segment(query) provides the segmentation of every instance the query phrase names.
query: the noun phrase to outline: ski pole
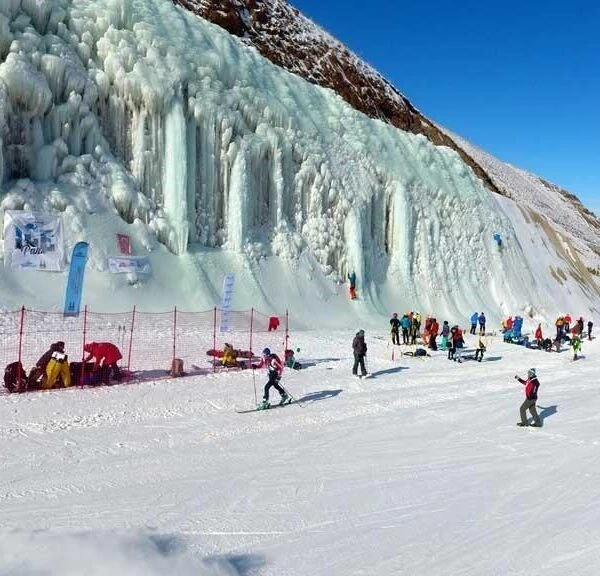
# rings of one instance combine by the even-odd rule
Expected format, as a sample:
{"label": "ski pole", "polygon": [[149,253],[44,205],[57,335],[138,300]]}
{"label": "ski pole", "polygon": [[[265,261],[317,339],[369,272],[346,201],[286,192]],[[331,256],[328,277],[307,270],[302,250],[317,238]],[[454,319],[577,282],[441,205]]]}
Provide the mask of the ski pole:
{"label": "ski pole", "polygon": [[253,382],[255,399],[255,403],[258,405],[257,395],[255,377],[255,369],[253,366],[252,370],[253,378]]}
{"label": "ski pole", "polygon": [[285,394],[289,396],[292,400],[295,405],[297,405],[302,408],[306,408],[305,407],[304,405],[300,403],[300,401],[293,396],[284,386],[280,384],[281,388],[284,390]]}

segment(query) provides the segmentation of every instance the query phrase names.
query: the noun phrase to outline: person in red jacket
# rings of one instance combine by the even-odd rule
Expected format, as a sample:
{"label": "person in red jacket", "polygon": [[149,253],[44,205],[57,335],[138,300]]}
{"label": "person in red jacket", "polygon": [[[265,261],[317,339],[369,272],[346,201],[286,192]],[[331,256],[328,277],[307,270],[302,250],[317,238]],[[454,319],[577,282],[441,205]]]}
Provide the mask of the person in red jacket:
{"label": "person in red jacket", "polygon": [[116,345],[108,342],[92,342],[84,345],[84,350],[89,355],[83,360],[88,363],[92,358],[96,358],[93,370],[97,372],[100,368],[103,382],[108,385],[111,371],[114,379],[120,382],[121,378],[121,373],[117,363],[122,357],[121,353]]}
{"label": "person in red jacket", "polygon": [[262,357],[260,363],[251,365],[253,369],[266,367],[268,375],[268,380],[264,388],[263,401],[258,407],[260,409],[270,409],[269,396],[270,387],[274,387],[281,395],[280,406],[290,401],[290,397],[283,388],[279,384],[283,370],[283,364],[277,355],[271,352],[269,348],[265,348],[262,353]]}
{"label": "person in red jacket", "polygon": [[542,343],[544,339],[543,336],[542,328],[541,327],[541,323],[539,323],[538,326],[535,331],[534,336],[535,340],[536,340],[538,348],[541,349],[542,347]]}
{"label": "person in red jacket", "polygon": [[514,378],[518,380],[521,384],[525,385],[525,390],[526,398],[520,408],[521,421],[516,424],[519,426],[527,426],[529,425],[526,413],[529,410],[534,420],[533,424],[530,425],[536,427],[541,427],[542,424],[536,409],[537,396],[538,390],[540,384],[537,378],[535,367],[528,370],[528,376],[526,380],[516,375]]}

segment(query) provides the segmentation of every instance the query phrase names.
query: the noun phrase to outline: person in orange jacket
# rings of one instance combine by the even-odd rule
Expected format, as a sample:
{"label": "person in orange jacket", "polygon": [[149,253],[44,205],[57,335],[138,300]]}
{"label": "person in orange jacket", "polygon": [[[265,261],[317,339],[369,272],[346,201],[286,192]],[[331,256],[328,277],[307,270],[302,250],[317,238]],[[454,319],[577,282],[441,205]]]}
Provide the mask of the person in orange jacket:
{"label": "person in orange jacket", "polygon": [[83,360],[88,363],[92,358],[96,358],[93,370],[96,372],[101,369],[104,383],[108,384],[111,371],[114,379],[120,381],[122,376],[117,362],[122,359],[122,355],[117,346],[109,342],[92,342],[84,345],[84,350],[89,355]]}

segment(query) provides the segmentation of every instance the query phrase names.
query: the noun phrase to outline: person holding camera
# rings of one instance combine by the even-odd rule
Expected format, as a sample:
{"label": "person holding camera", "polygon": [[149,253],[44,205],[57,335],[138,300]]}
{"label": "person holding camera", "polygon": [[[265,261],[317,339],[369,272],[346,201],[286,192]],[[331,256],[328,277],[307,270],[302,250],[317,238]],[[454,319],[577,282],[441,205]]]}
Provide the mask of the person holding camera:
{"label": "person holding camera", "polygon": [[521,421],[516,424],[519,426],[529,426],[526,412],[529,410],[532,416],[534,421],[530,426],[541,427],[542,424],[536,409],[537,395],[540,384],[537,378],[535,367],[528,370],[527,379],[523,379],[516,375],[513,377],[525,386],[525,390],[526,398],[520,408]]}

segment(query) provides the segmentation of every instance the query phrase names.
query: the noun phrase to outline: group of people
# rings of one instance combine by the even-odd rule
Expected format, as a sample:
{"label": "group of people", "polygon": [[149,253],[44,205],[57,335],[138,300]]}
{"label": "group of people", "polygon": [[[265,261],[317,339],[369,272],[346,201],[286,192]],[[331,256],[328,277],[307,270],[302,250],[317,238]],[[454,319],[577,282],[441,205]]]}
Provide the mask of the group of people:
{"label": "group of people", "polygon": [[[20,392],[38,389],[47,390],[62,387],[69,388],[74,380],[78,381],[81,374],[90,373],[91,372],[94,376],[89,383],[102,383],[109,384],[111,376],[115,381],[120,381],[122,376],[118,363],[122,356],[117,346],[109,342],[93,342],[84,344],[84,351],[87,355],[82,362],[71,363],[65,349],[65,342],[58,341],[51,344],[49,348],[38,360],[27,375],[21,363],[16,361],[5,368],[4,383],[9,391]],[[94,358],[94,363],[87,364]]]}

